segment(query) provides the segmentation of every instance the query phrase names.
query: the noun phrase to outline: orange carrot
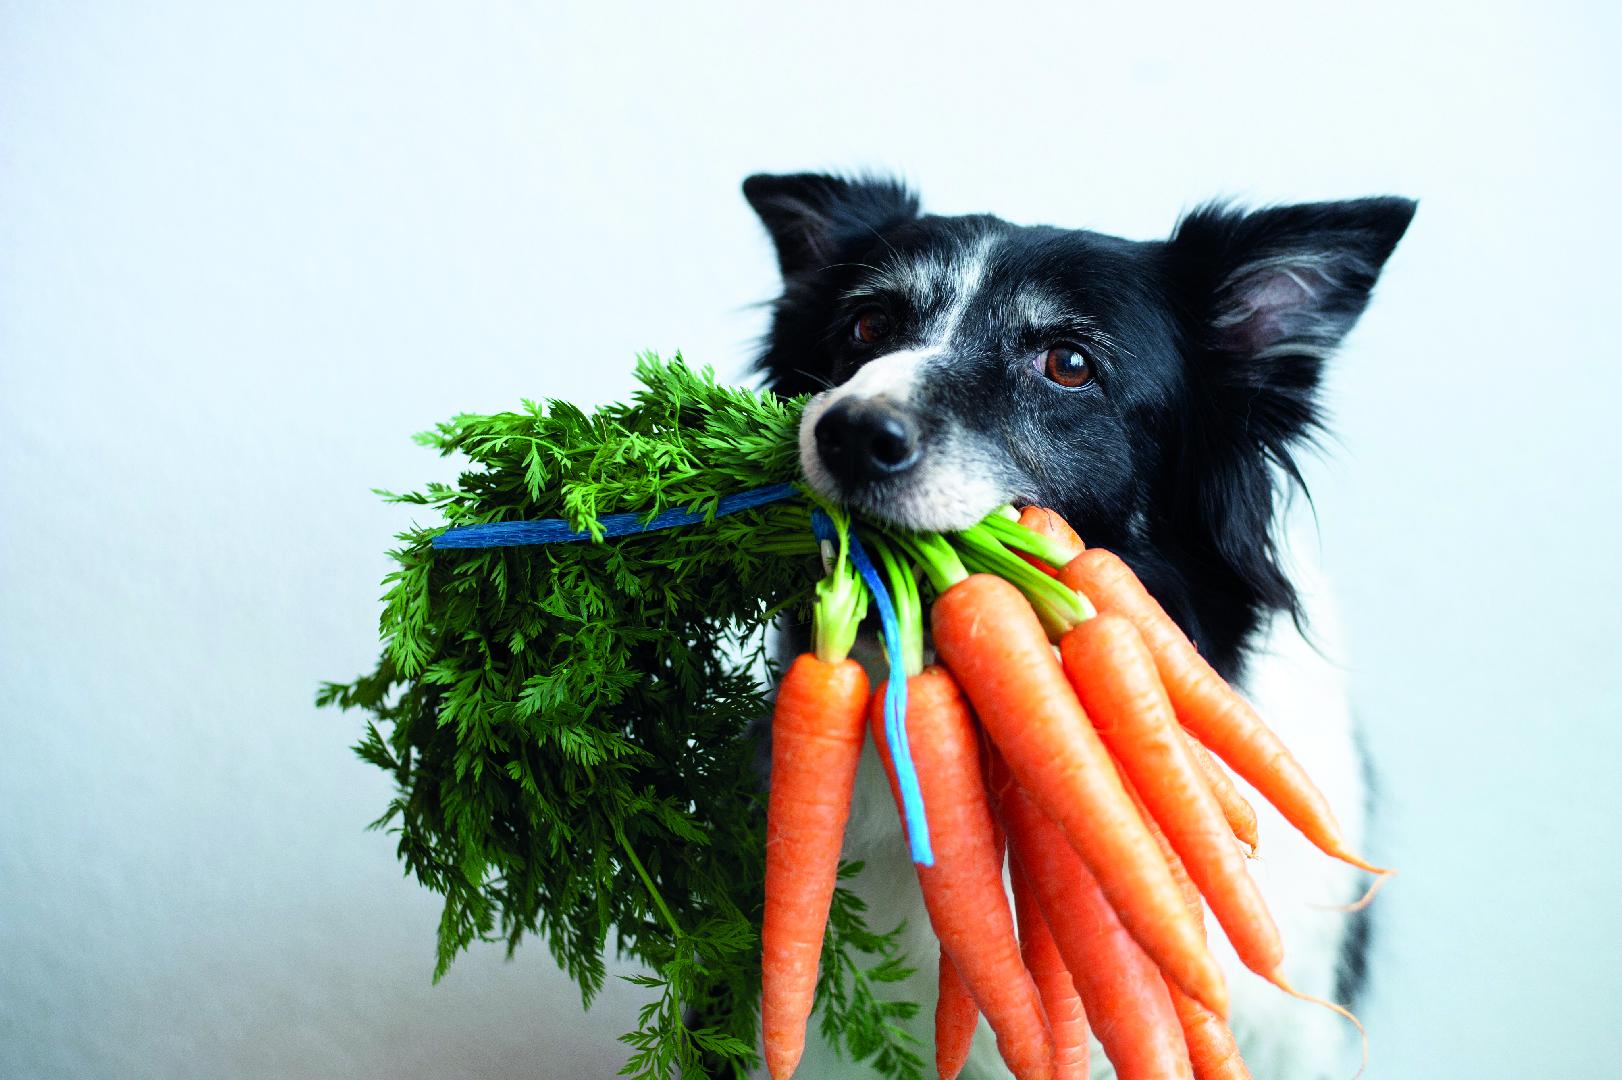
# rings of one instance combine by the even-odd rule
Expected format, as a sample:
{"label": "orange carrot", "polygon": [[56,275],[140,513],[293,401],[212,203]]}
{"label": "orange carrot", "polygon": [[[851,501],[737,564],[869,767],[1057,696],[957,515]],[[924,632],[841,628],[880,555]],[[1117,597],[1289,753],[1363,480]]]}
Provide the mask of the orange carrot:
{"label": "orange carrot", "polygon": [[1257,819],[1254,809],[1240,792],[1223,767],[1202,744],[1184,729],[1184,740],[1223,812],[1224,816],[1237,839],[1248,847],[1253,856],[1258,848],[1259,836]]}
{"label": "orange carrot", "polygon": [[1210,906],[1243,963],[1266,978],[1274,979],[1283,960],[1283,946],[1264,900],[1249,875],[1218,804],[1190,754],[1148,648],[1134,625],[1123,616],[1105,613],[1077,625],[1060,642],[1065,670],[1098,732],[1147,810],[1147,818],[1160,828]]}
{"label": "orange carrot", "polygon": [[940,1080],[955,1080],[966,1063],[980,1016],[979,1009],[946,951],[941,949],[938,970],[938,995],[935,1013],[936,1064]]}
{"label": "orange carrot", "polygon": [[[1166,983],[1176,1015],[1184,1033],[1195,1080],[1250,1080],[1250,1073],[1241,1056],[1231,1028],[1221,1019],[1168,981]],[[1129,781],[1127,786],[1163,853],[1185,903],[1196,917],[1203,918],[1203,906],[1198,889],[1164,834],[1154,823],[1136,790]]]}
{"label": "orange carrot", "polygon": [[[957,1075],[966,1063],[978,1025],[980,1014],[978,1007],[944,949],[940,955],[938,978],[939,987],[935,1019],[937,1071],[942,1080],[949,1080]],[[1000,823],[993,817],[993,837],[997,863],[1001,867],[1006,851],[1006,839]],[[981,739],[981,767],[985,769],[987,748]]]}
{"label": "orange carrot", "polygon": [[1086,594],[1101,611],[1114,611],[1133,621],[1148,644],[1180,721],[1206,746],[1271,802],[1282,815],[1323,851],[1350,864],[1375,873],[1386,873],[1349,850],[1322,793],[1279,739],[1259,718],[1252,707],[1213,670],[1126,564],[1107,550],[1094,548],[1083,553],[1061,570],[1060,581]]}
{"label": "orange carrot", "polygon": [[[1033,892],[1096,1035],[1120,1080],[1163,1080],[1192,1077],[1185,1040],[1160,970],[1123,926],[1096,879],[1066,841],[1062,831],[1002,768],[993,770],[993,789],[1014,860]],[[1173,892],[1180,909],[1182,898]]]}
{"label": "orange carrot", "polygon": [[765,904],[762,931],[762,1028],[766,1065],[774,1080],[790,1077],[803,1053],[807,1021],[812,1008],[824,930],[836,880],[840,853],[862,742],[869,679],[859,663],[849,658],[830,665],[807,653],[796,659],[781,683],[774,711],[772,734],[772,781],[767,810]]}
{"label": "orange carrot", "polygon": [[[1052,1078],[1054,1046],[1045,1021],[1038,992],[1022,961],[1003,882],[1002,861],[981,769],[979,741],[968,706],[948,671],[932,666],[907,681],[907,736],[923,794],[934,855],[934,865],[916,867],[927,912],[941,946],[996,1034],[999,1052],[1017,1078]],[[901,800],[884,731],[883,684],[873,696],[869,719],[873,738],[885,765],[899,809]]]}
{"label": "orange carrot", "polygon": [[[1184,1030],[1197,1080],[1251,1080],[1248,1068],[1243,1061],[1232,1033],[1226,1023],[1168,981],[1167,985]],[[1190,910],[1200,914],[1202,909],[1199,891],[1164,834],[1155,825],[1137,792],[1127,780],[1127,789],[1151,830]],[[1335,1003],[1297,990],[1284,979],[1281,973],[1276,973],[1268,980],[1292,997],[1329,1009],[1353,1025],[1361,1038],[1363,1062],[1356,1075],[1361,1076],[1368,1059],[1368,1039],[1362,1024],[1348,1009]],[[1364,899],[1365,903],[1386,879],[1382,877]]]}
{"label": "orange carrot", "polygon": [[970,697],[988,735],[1007,761],[1015,779],[1061,828],[1127,929],[1154,961],[1182,987],[1221,1015],[1227,1013],[1227,989],[1197,924],[1180,901],[1163,858],[1123,788],[1110,757],[1092,727],[1049,644],[1042,625],[1018,589],[1001,578],[976,573],[947,589],[933,604],[932,619],[935,646]]}
{"label": "orange carrot", "polygon": [[1009,867],[1018,925],[1021,953],[1040,994],[1055,1044],[1055,1080],[1087,1080],[1090,1075],[1090,1054],[1088,1021],[1079,995],[1030,885],[1025,879],[1016,862]]}
{"label": "orange carrot", "polygon": [[[1045,536],[1065,547],[1067,560],[1072,559],[1086,549],[1084,543],[1062,516],[1047,508],[1029,505],[1020,512],[1019,524]],[[1057,576],[1058,569],[1029,554],[1016,552],[1020,557],[1050,576]]]}
{"label": "orange carrot", "polygon": [[1241,1055],[1232,1031],[1222,1019],[1176,988],[1168,983],[1174,1009],[1183,1030],[1195,1080],[1250,1080],[1251,1075]]}

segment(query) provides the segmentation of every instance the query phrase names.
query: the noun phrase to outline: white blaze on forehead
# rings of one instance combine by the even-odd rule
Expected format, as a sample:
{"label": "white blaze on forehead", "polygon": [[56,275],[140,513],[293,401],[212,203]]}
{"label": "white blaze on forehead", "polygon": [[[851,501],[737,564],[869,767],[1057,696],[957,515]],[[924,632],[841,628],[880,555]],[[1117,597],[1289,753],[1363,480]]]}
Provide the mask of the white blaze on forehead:
{"label": "white blaze on forehead", "polygon": [[1047,328],[1061,321],[1089,321],[1068,309],[1064,303],[1043,289],[1028,286],[1017,291],[1011,299],[1009,306],[1013,321],[1025,327]]}
{"label": "white blaze on forehead", "polygon": [[931,342],[942,348],[950,344],[981,284],[992,243],[992,237],[986,236],[979,239],[973,249],[950,261],[946,270],[943,290],[949,298],[946,308],[931,328]]}
{"label": "white blaze on forehead", "polygon": [[863,365],[851,379],[824,395],[823,409],[837,401],[848,398],[868,399],[882,397],[904,406],[914,394],[928,360],[948,355],[955,335],[982,282],[993,240],[987,235],[949,259],[933,256],[897,264],[886,272],[889,282],[908,294],[919,310],[935,306],[937,312],[924,327],[924,343],[916,347],[885,353]]}
{"label": "white blaze on forehead", "polygon": [[948,256],[929,254],[893,264],[886,269],[885,280],[908,295],[917,310],[936,309],[923,334],[929,348],[942,349],[950,344],[983,279],[993,240],[991,236],[981,236],[972,246]]}

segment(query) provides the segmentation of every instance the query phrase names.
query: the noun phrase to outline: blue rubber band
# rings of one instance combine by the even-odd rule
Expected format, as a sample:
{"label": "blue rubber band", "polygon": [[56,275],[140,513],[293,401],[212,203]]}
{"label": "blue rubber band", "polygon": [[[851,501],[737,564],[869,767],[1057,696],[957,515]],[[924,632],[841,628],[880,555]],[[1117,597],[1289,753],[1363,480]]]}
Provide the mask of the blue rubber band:
{"label": "blue rubber band", "polygon": [[[906,726],[907,679],[899,623],[883,579],[852,531],[847,538],[852,562],[873,596],[879,612],[890,669],[884,706],[886,735],[903,804],[903,813],[913,861],[925,867],[934,863],[923,798],[908,741]],[[450,528],[429,539],[433,549],[480,549],[578,542],[593,538],[589,531],[574,530],[564,518],[500,522]],[[795,485],[787,483],[765,486],[720,498],[711,514],[671,508],[650,518],[636,512],[604,515],[597,520],[604,538],[638,534],[697,523],[789,498],[799,494]],[[815,538],[838,544],[839,537],[830,518],[818,508],[811,517]]]}
{"label": "blue rubber band", "polygon": [[[924,802],[910,748],[905,720],[907,700],[907,677],[899,621],[884,581],[852,530],[847,533],[851,561],[870,591],[878,609],[889,665],[889,673],[884,704],[886,742],[890,748],[912,859],[918,865],[930,867],[934,862]],[[831,520],[819,507],[812,515],[813,530],[818,540],[839,541]]]}
{"label": "blue rubber band", "polygon": [[[489,548],[575,542],[592,539],[591,532],[574,530],[565,519],[543,519],[528,521],[499,522],[450,528],[430,539],[433,549]],[[697,523],[789,498],[797,494],[796,485],[786,483],[766,486],[719,498],[712,514],[671,508],[648,519],[642,513],[619,513],[604,515],[597,520],[605,538],[648,532]]]}

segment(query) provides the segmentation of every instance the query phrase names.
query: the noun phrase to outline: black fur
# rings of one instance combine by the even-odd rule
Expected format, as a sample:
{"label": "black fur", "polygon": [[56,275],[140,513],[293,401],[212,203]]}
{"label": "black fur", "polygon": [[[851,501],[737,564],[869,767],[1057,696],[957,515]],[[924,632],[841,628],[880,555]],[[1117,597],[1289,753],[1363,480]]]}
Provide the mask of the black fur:
{"label": "black fur", "polygon": [[[1015,226],[990,216],[920,216],[917,198],[894,180],[801,175],[749,177],[743,190],[775,241],[785,284],[759,364],[769,386],[786,393],[814,392],[846,380],[864,364],[892,349],[914,347],[950,296],[906,295],[892,280],[911,266],[945,266],[978,250],[986,262],[945,358],[937,359],[913,406],[926,443],[948,430],[998,472],[1008,498],[1052,505],[1072,521],[1087,541],[1120,553],[1226,677],[1240,675],[1247,643],[1266,614],[1296,611],[1297,595],[1279,566],[1271,527],[1281,483],[1301,480],[1292,453],[1319,428],[1317,394],[1323,362],[1360,315],[1381,268],[1416,210],[1409,199],[1382,198],[1247,211],[1219,203],[1194,211],[1166,241],[1135,242],[1081,230]],[[1097,375],[1088,387],[1064,390],[1036,376],[1027,358],[1060,341],[1079,344]],[[893,321],[894,333],[881,347],[864,346],[849,333],[854,314],[875,306]],[[866,493],[880,507],[899,489]]]}

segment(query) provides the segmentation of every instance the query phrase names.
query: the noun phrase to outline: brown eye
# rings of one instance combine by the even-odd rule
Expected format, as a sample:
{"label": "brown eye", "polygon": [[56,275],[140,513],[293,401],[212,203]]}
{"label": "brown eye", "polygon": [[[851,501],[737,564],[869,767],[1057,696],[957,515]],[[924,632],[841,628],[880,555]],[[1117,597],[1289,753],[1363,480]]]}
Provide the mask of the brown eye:
{"label": "brown eye", "polygon": [[891,332],[891,323],[889,317],[877,309],[863,312],[857,317],[852,325],[852,335],[855,340],[864,344],[875,344],[887,338]]}
{"label": "brown eye", "polygon": [[1044,376],[1051,381],[1066,388],[1079,388],[1092,381],[1093,373],[1085,355],[1071,346],[1059,345],[1044,350],[1038,357],[1038,364]]}

